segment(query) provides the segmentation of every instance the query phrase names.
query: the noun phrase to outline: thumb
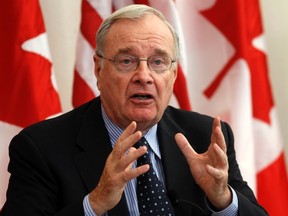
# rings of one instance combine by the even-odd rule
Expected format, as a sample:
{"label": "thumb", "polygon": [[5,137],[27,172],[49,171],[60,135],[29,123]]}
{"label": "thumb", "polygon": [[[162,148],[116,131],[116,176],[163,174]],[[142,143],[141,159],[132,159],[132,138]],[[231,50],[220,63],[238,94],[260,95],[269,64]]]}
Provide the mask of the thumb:
{"label": "thumb", "polygon": [[186,138],[182,133],[178,133],[175,135],[175,139],[178,146],[184,155],[186,159],[188,162],[192,160],[196,155],[198,155],[194,150]]}

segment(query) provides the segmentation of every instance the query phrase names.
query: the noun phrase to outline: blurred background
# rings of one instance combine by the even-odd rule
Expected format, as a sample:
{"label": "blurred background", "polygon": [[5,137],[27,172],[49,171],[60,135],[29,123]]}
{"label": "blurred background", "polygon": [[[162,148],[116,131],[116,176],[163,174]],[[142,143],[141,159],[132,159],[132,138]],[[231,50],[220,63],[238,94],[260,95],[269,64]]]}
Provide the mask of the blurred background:
{"label": "blurred background", "polygon": [[[0,85],[0,108],[0,210],[5,200],[5,194],[9,177],[7,170],[9,142],[23,127],[61,112],[67,112],[73,108],[72,101],[75,106],[99,94],[96,88],[96,81],[93,75],[93,52],[95,33],[103,18],[107,17],[113,10],[134,2],[149,4],[161,11],[178,32],[182,46],[178,75],[171,104],[188,109],[192,103],[192,110],[214,116],[219,116],[230,124],[234,132],[236,155],[243,176],[255,193],[259,201],[269,212],[271,216],[285,216],[288,210],[288,183],[285,171],[288,167],[288,134],[286,130],[288,119],[288,27],[288,0],[153,0],[83,0],[83,11],[81,12],[82,0],[39,0],[43,15],[46,32],[43,28],[38,0],[16,0],[12,1],[0,1],[1,32]],[[55,77],[51,76],[51,61]],[[259,14],[262,18],[263,30],[262,32]],[[79,85],[73,87],[74,78]],[[58,87],[58,94],[55,90],[55,82]],[[274,103],[271,99],[271,92]]]}

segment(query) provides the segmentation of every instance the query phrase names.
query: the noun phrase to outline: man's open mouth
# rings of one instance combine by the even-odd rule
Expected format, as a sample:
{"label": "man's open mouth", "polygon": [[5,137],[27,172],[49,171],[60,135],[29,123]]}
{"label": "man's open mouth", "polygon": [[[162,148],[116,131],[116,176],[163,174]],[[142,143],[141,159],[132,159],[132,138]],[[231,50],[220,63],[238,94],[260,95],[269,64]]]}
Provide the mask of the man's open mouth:
{"label": "man's open mouth", "polygon": [[152,95],[146,94],[136,94],[132,96],[134,97],[132,98],[136,98],[142,100],[149,99],[153,98]]}

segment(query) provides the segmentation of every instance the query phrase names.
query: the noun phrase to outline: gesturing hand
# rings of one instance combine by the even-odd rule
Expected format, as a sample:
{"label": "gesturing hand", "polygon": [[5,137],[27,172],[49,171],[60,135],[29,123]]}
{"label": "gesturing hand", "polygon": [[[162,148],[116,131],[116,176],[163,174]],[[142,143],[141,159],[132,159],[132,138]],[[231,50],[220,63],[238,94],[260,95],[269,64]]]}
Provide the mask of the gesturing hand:
{"label": "gesturing hand", "polygon": [[145,165],[132,169],[132,165],[135,160],[146,152],[148,148],[143,147],[136,149],[132,147],[135,143],[139,141],[142,135],[140,131],[135,132],[136,128],[136,122],[132,122],[124,131],[117,141],[112,151],[108,157],[101,177],[97,186],[89,195],[89,199],[91,206],[97,215],[101,215],[107,211],[113,208],[120,200],[125,187],[126,183],[132,179],[148,171],[150,165]]}
{"label": "gesturing hand", "polygon": [[192,174],[195,180],[205,193],[207,197],[214,206],[219,209],[223,209],[227,207],[231,203],[232,197],[231,192],[228,186],[228,161],[226,153],[226,146],[224,137],[221,128],[220,119],[215,117],[212,128],[211,141],[210,145],[208,149],[205,153],[201,154],[196,153],[183,134],[179,133],[175,135],[176,142],[184,155],[189,165]]}

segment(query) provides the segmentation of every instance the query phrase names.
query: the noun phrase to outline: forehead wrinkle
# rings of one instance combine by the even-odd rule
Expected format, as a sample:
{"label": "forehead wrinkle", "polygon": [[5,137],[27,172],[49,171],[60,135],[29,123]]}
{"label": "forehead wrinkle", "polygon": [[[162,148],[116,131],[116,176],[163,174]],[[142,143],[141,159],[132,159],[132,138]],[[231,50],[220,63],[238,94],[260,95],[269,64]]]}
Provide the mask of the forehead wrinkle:
{"label": "forehead wrinkle", "polygon": [[[169,31],[168,35],[166,34],[167,35],[158,34],[154,32],[150,32],[146,33],[140,33],[142,34],[136,33],[135,41],[137,44],[141,44],[143,50],[148,48],[149,49],[150,49],[156,54],[169,56],[169,52],[168,52],[167,48],[171,49],[172,53],[171,53],[173,56],[174,49],[173,44],[174,46],[174,42],[172,36],[172,34],[171,36]],[[171,38],[171,42],[170,40]],[[148,41],[148,45],[147,43]]]}
{"label": "forehead wrinkle", "polygon": [[169,41],[170,35],[164,34],[166,35],[160,34],[155,33],[157,32],[144,32],[140,33],[134,33],[134,37],[136,42],[145,42],[149,41],[149,43],[163,44],[167,44]]}
{"label": "forehead wrinkle", "polygon": [[[122,42],[119,45],[118,50],[115,50],[114,55],[121,54],[121,53],[126,54],[140,55],[144,52],[149,55],[159,54],[159,55],[163,54],[169,56],[174,54],[174,49],[173,44],[174,46],[173,36],[170,31],[161,31],[161,34],[156,32],[154,28],[147,31],[142,31],[140,28],[140,32],[134,31],[122,31],[123,27],[116,24],[110,30],[108,35],[106,39],[110,40],[113,35],[113,41],[118,41]],[[115,49],[114,43],[109,45],[109,41],[106,41],[110,51]],[[127,21],[132,26],[136,24],[134,22]],[[144,26],[148,24],[144,22]],[[138,26],[140,25],[139,21]],[[141,23],[142,24],[143,19]]]}
{"label": "forehead wrinkle", "polygon": [[[152,55],[163,55],[168,56],[173,55],[173,44],[169,45],[167,48],[167,44],[170,44],[168,39],[166,38],[168,37],[161,36],[155,37],[155,34],[147,34],[147,36],[143,37],[143,34],[135,36],[135,33],[134,36],[130,37],[130,39],[126,41],[127,37],[127,36],[122,38],[122,42],[124,46],[125,47],[121,47],[116,51],[116,55],[119,54],[126,54],[141,55],[142,52],[146,50],[146,51],[150,50],[151,53],[152,51]],[[167,49],[169,46],[169,50],[171,49],[172,53],[170,55],[168,50]],[[127,43],[126,47],[125,43]],[[129,36],[131,35],[130,33]]]}

